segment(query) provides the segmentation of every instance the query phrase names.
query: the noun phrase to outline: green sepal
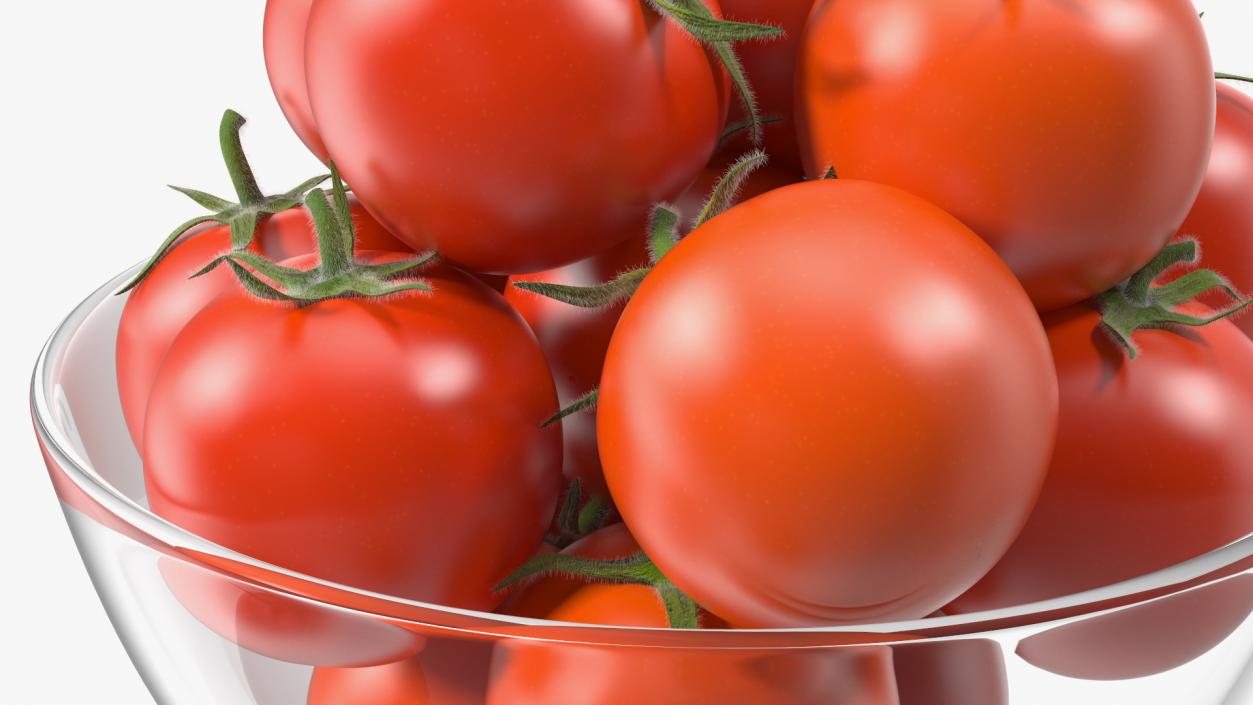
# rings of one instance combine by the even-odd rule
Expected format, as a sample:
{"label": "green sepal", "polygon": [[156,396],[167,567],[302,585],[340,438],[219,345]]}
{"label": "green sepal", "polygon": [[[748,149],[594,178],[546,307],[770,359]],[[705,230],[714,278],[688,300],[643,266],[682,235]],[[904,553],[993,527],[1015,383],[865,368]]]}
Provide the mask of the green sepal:
{"label": "green sepal", "polygon": [[[720,148],[743,132],[748,131],[752,126],[752,122],[748,120],[740,120],[727,126],[719,139],[718,146]],[[784,118],[776,116],[764,116],[759,120],[762,126],[784,122]]]}
{"label": "green sepal", "polygon": [[760,145],[764,139],[762,118],[757,98],[746,75],[742,63],[733,48],[733,42],[752,40],[767,40],[781,37],[785,34],[782,29],[766,25],[720,20],[699,0],[649,0],[658,13],[674,21],[715,53],[727,72],[735,88],[747,119],[747,127],[752,145]]}
{"label": "green sepal", "polygon": [[497,586],[496,591],[503,591],[528,580],[549,577],[575,578],[593,584],[645,585],[654,589],[663,603],[670,627],[676,629],[699,629],[699,609],[695,602],[675,586],[642,551],[631,556],[615,560],[599,560],[559,553],[536,556]]}
{"label": "green sepal", "polygon": [[166,238],[133,279],[118,291],[119,296],[139,285],[164,258],[181,237],[197,226],[212,223],[230,227],[231,247],[237,251],[246,249],[255,238],[257,230],[264,218],[299,206],[308,192],[327,180],[328,175],[315,177],[282,194],[267,196],[261,192],[242,146],[241,131],[247,120],[234,110],[226,110],[219,127],[219,141],[224,162],[239,199],[238,204],[202,191],[176,186],[170,187],[213,213],[194,218],[179,226]]}
{"label": "green sepal", "polygon": [[606,522],[613,510],[612,506],[599,495],[593,495],[587,501],[579,512],[575,526],[579,535],[585,536],[604,528]]}
{"label": "green sepal", "polygon": [[731,165],[715,186],[701,210],[692,223],[692,230],[698,228],[730,208],[752,174],[769,162],[767,154],[760,150],[754,150],[742,156]]}
{"label": "green sepal", "polygon": [[598,286],[582,287],[536,282],[518,282],[513,285],[518,288],[578,307],[591,309],[615,305],[630,298],[636,291],[651,268],[639,268],[625,273],[610,282]]}
{"label": "green sepal", "polygon": [[[1162,274],[1175,266],[1199,263],[1200,247],[1196,239],[1186,238],[1169,244],[1141,270],[1122,283],[1097,297],[1097,302],[1102,318],[1102,326],[1133,360],[1138,356],[1138,349],[1133,339],[1138,330],[1167,328],[1172,326],[1201,327],[1230,317],[1246,309],[1253,301],[1244,297],[1226,278],[1214,271],[1202,269],[1191,272],[1168,284],[1158,285],[1153,284]],[[1216,312],[1210,316],[1197,316],[1176,310],[1177,306],[1193,300],[1201,295],[1216,290],[1222,291],[1236,302],[1233,306]]]}
{"label": "green sepal", "polygon": [[834,166],[830,166],[827,171],[823,174],[822,180],[838,180],[839,178],[838,174]]}
{"label": "green sepal", "polygon": [[678,228],[679,222],[679,215],[676,209],[668,204],[659,204],[652,209],[648,226],[648,247],[651,263],[655,265],[675,247],[680,239]]}
{"label": "green sepal", "polygon": [[599,389],[593,389],[582,396],[566,407],[562,409],[542,424],[540,428],[548,428],[569,417],[576,414],[595,409],[599,401]]}
{"label": "green sepal", "polygon": [[1221,72],[1217,72],[1215,75],[1216,79],[1221,80],[1228,80],[1253,83],[1253,77],[1249,77],[1241,75]]}

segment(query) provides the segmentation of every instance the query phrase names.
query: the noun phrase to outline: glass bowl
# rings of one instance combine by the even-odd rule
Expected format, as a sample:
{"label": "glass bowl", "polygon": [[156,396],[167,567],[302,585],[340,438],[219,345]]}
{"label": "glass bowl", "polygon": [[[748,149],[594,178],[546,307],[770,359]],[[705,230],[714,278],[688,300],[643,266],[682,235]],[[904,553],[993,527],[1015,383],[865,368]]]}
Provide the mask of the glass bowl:
{"label": "glass bowl", "polygon": [[679,631],[564,624],[467,611],[375,594],[298,574],[222,548],[163,520],[147,510],[140,461],[124,426],[115,376],[114,344],[124,298],[113,295],[132,270],[96,291],[61,324],[38,360],[31,389],[34,424],[55,489],[93,583],[121,639],[158,704],[169,705],[694,705],[721,703],[812,705],[1223,705],[1253,657],[1253,536],[1161,572],[1069,597],[998,611],[901,623],[799,630]]}

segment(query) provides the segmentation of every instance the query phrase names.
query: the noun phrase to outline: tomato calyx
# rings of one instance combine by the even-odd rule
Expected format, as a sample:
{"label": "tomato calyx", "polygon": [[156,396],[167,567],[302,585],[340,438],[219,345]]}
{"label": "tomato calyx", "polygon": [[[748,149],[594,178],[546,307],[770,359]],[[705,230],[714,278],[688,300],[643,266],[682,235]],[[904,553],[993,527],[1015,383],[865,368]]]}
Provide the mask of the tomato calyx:
{"label": "tomato calyx", "polygon": [[581,479],[576,478],[571,482],[557,514],[554,531],[545,538],[545,542],[559,549],[563,549],[605,527],[614,510],[613,506],[597,493],[584,499]]}
{"label": "tomato calyx", "polygon": [[694,601],[675,586],[660,570],[644,552],[640,551],[627,557],[613,560],[598,560],[562,553],[535,556],[495,588],[501,592],[527,581],[549,577],[571,578],[594,584],[643,585],[652,588],[663,603],[670,627],[674,629],[700,629],[700,609]]}
{"label": "tomato calyx", "polygon": [[1215,77],[1219,80],[1227,80],[1244,82],[1249,83],[1253,83],[1253,77],[1249,77],[1241,75],[1222,72],[1216,72]]}
{"label": "tomato calyx", "polygon": [[241,132],[247,120],[237,112],[227,109],[224,114],[219,129],[219,139],[223,158],[239,202],[234,202],[202,191],[176,186],[169,186],[211,212],[180,224],[163,242],[137,275],[117,293],[124,294],[140,284],[162,260],[178,240],[193,228],[210,223],[228,226],[231,232],[231,247],[240,252],[251,244],[263,219],[299,206],[308,192],[324,183],[331,175],[323,175],[309,179],[289,191],[276,195],[265,195],[260,188],[242,145]]}
{"label": "tomato calyx", "polygon": [[[1122,283],[1098,297],[1097,301],[1102,317],[1102,326],[1133,360],[1139,352],[1132,338],[1137,330],[1166,328],[1172,326],[1201,327],[1241,312],[1253,302],[1235,289],[1227,279],[1213,270],[1197,269],[1169,283],[1159,285],[1153,284],[1163,273],[1177,266],[1200,262],[1200,245],[1195,238],[1184,238],[1169,244],[1145,267]],[[1177,307],[1213,290],[1221,290],[1237,303],[1210,316],[1198,316],[1180,311]]]}
{"label": "tomato calyx", "polygon": [[193,278],[205,275],[224,264],[229,266],[246,290],[262,299],[306,304],[349,296],[380,297],[408,291],[431,291],[431,286],[413,273],[439,257],[433,252],[398,261],[378,264],[361,264],[355,258],[356,227],[353,222],[346,187],[332,165],[332,203],[323,189],[313,188],[303,200],[312,218],[317,237],[319,264],[313,269],[303,270],[281,265],[253,252],[235,251],[219,257],[195,274]]}
{"label": "tomato calyx", "polygon": [[734,43],[746,41],[761,41],[781,38],[786,34],[781,28],[769,25],[717,19],[701,0],[649,0],[649,4],[662,16],[674,22],[715,53],[731,78],[747,118],[745,129],[749,130],[752,145],[761,145],[764,138],[764,121],[761,115],[757,98],[748,79],[742,63],[734,49]]}

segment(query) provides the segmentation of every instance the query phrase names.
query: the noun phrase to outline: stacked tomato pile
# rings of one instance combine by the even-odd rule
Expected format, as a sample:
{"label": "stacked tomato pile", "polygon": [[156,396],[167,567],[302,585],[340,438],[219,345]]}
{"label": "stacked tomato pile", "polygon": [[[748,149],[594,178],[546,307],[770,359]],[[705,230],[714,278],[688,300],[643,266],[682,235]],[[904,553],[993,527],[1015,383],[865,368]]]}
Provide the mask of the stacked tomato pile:
{"label": "stacked tomato pile", "polygon": [[[178,227],[136,281],[120,327],[118,369],[127,420],[143,459],[152,510],[216,543],[297,572],[401,598],[564,621],[655,627],[781,628],[885,622],[1023,604],[1130,579],[1221,546],[1253,531],[1253,329],[1237,317],[1253,287],[1253,100],[1216,81],[1201,23],[1187,0],[834,0],[509,0],[270,0],[265,35],[270,80],[293,127],[332,172],[275,196],[260,190],[239,142],[243,118],[228,111],[220,138],[238,201],[180,188],[211,213]],[[492,702],[531,702],[509,690],[541,687],[505,668]],[[336,674],[326,672],[314,684],[333,694]]]}

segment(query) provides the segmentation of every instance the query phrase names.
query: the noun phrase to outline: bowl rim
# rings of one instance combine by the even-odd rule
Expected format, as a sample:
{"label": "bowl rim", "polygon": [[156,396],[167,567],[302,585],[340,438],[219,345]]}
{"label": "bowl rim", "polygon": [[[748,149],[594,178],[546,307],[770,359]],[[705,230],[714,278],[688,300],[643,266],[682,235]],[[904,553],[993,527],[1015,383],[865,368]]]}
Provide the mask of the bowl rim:
{"label": "bowl rim", "polygon": [[[105,480],[76,449],[70,434],[53,411],[54,369],[83,324],[139,270],[137,264],[93,291],[58,325],[38,355],[32,378],[30,400],[36,434],[44,448],[69,480],[104,510],[149,538],[180,551],[179,559],[195,563],[184,551],[351,596],[360,597],[372,604],[392,605],[447,617],[448,625],[431,625],[457,631],[473,631],[453,624],[468,618],[480,625],[503,627],[558,627],[614,637],[598,642],[591,633],[589,643],[622,645],[631,634],[673,633],[679,630],[561,622],[463,609],[373,592],[296,572],[223,547],[156,515]],[[1253,557],[1253,533],[1225,546],[1164,569],[1102,587],[1022,605],[970,613],[879,623],[796,628],[708,630],[729,641],[740,635],[882,635],[884,642],[899,641],[890,636],[937,634],[944,637],[967,637],[1004,629],[1080,618],[1160,599],[1247,572],[1230,569]],[[213,569],[241,582],[273,591],[277,587],[216,565]],[[338,610],[363,610],[305,595],[297,597]],[[381,617],[393,616],[370,609]],[[857,644],[879,643],[862,639]]]}

